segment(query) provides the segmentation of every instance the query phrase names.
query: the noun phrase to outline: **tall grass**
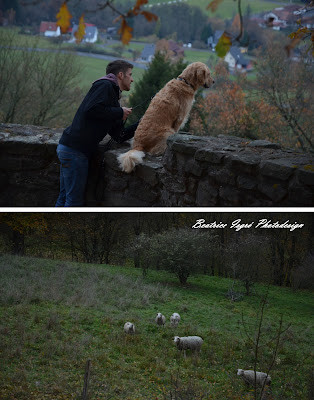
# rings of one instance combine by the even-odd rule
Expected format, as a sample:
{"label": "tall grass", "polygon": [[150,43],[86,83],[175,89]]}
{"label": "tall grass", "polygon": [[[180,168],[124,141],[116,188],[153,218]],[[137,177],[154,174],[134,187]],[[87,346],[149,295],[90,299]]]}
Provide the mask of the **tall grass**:
{"label": "tall grass", "polygon": [[[254,332],[256,308],[266,288],[258,284],[256,293],[239,303],[231,303],[225,295],[231,282],[227,279],[206,276],[192,277],[188,285],[181,287],[172,276],[163,271],[151,271],[144,280],[140,270],[129,267],[81,264],[23,257],[0,256],[0,398],[5,400],[22,399],[79,399],[83,386],[84,367],[87,359],[91,359],[91,374],[89,390],[90,399],[128,399],[132,400],[151,399],[220,399],[252,399],[252,393],[236,375],[236,368],[251,369],[254,361],[251,347],[241,327],[242,312],[250,333]],[[291,323],[292,327],[286,334],[271,375],[273,379],[273,393],[276,399],[306,399],[310,389],[310,373],[312,362],[311,346],[313,342],[313,299],[308,291],[294,293],[288,289],[270,288],[264,334],[265,338],[275,330],[281,312],[286,324]],[[186,360],[180,355],[173,342],[173,335],[192,335],[202,335],[204,342],[200,358],[188,353]],[[172,312],[180,312],[182,320],[178,328],[172,329],[168,321],[165,327],[157,327],[153,320],[159,311],[166,315],[168,320]],[[136,324],[136,334],[132,336],[124,335],[123,326],[127,320]],[[261,369],[266,366],[271,349],[266,346],[259,361]]]}

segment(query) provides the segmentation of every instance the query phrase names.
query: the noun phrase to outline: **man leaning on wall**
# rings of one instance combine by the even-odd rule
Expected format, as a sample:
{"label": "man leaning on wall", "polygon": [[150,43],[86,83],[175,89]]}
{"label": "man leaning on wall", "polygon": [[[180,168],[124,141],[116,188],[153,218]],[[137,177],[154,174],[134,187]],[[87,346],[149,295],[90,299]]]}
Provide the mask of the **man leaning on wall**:
{"label": "man leaning on wall", "polygon": [[121,143],[133,137],[138,123],[132,125],[124,129],[124,124],[127,118],[132,113],[132,108],[121,107],[119,102],[122,91],[129,91],[133,82],[132,71],[133,65],[126,61],[122,60],[116,60],[108,64],[106,71],[106,75],[93,82],[92,86],[82,102],[75,115],[72,124],[64,130],[59,142],[57,149],[57,154],[60,161],[60,192],[56,203],[56,207],[76,207],[84,205],[85,192],[88,174],[89,161],[97,149],[98,145],[108,133],[116,142]]}

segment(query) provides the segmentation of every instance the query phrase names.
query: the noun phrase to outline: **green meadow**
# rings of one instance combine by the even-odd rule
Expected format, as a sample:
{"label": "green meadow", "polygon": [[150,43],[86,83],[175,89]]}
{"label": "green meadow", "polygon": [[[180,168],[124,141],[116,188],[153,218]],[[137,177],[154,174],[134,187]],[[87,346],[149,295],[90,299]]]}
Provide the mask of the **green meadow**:
{"label": "green meadow", "polygon": [[[4,255],[0,257],[0,396],[1,400],[26,399],[79,399],[83,388],[85,362],[91,360],[89,387],[89,399],[127,399],[131,400],[154,399],[171,399],[170,393],[190,393],[191,397],[179,397],[183,399],[242,399],[254,399],[252,388],[247,388],[236,374],[238,368],[253,369],[254,361],[253,347],[245,332],[252,337],[256,332],[256,316],[261,298],[268,289],[263,285],[256,285],[254,294],[238,302],[231,302],[225,295],[232,282],[228,279],[201,275],[190,278],[183,288],[173,276],[163,271],[150,271],[144,279],[140,269],[124,266],[81,264],[62,261]],[[275,335],[281,314],[285,330],[271,373],[273,399],[306,400],[314,384],[310,372],[313,365],[313,293],[306,291],[293,292],[290,288],[270,287],[262,327],[262,347],[258,356],[258,370],[266,370],[272,359],[274,344],[268,340]],[[185,359],[172,341],[174,336],[200,335],[205,341],[199,356],[189,353]],[[177,328],[170,328],[169,317],[174,312],[181,314],[181,322]],[[168,319],[165,327],[158,326],[153,322],[157,312],[162,312]],[[136,325],[136,333],[132,336],[124,334],[123,327],[127,320]]]}
{"label": "green meadow", "polygon": [[[226,19],[234,17],[238,12],[238,6],[236,0],[224,0],[218,5],[217,10],[213,12],[206,7],[211,3],[211,0],[188,0],[186,1],[182,0],[182,2],[190,5],[191,6],[198,6],[204,13],[210,17],[218,17],[222,19]],[[276,2],[271,1],[242,0],[241,5],[242,13],[245,15],[249,6],[250,14],[255,13],[271,10],[282,5],[291,4],[288,2],[279,0]],[[162,6],[168,6],[169,0],[149,0],[149,5],[154,5],[159,3],[161,7]]]}
{"label": "green meadow", "polygon": [[[89,89],[93,81],[101,77],[102,76],[106,75],[106,67],[110,61],[94,58],[82,56],[78,56],[79,63],[81,64],[81,72],[78,79],[79,87],[85,91]],[[134,67],[132,72],[134,80],[133,84],[139,80],[144,72],[144,70],[139,68]],[[131,94],[132,92],[132,86],[131,88]]]}

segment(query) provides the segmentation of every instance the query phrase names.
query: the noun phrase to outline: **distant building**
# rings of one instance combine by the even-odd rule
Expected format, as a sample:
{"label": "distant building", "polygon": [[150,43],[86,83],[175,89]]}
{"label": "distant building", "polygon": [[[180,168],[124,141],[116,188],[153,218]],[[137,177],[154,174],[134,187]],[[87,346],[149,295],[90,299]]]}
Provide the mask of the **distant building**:
{"label": "distant building", "polygon": [[313,28],[314,28],[314,8],[310,8],[312,9],[305,9],[297,10],[301,13],[299,14],[294,13],[301,18],[301,24],[305,26],[310,29]]}
{"label": "distant building", "polygon": [[[84,43],[94,43],[97,41],[98,37],[98,30],[96,26],[92,24],[84,23],[85,27],[85,33],[84,37],[82,41]],[[76,24],[74,24],[72,28],[72,33],[71,38],[69,42],[74,42],[76,39],[74,34],[78,29],[78,25]]]}
{"label": "distant building", "polygon": [[56,22],[52,22],[42,21],[40,25],[39,31],[40,35],[48,37],[57,37],[61,35],[60,27],[56,25]]}
{"label": "distant building", "polygon": [[224,31],[218,30],[214,32],[214,35],[209,37],[207,41],[208,46],[212,48],[212,51],[215,51],[215,48],[221,36],[223,35]]}
{"label": "distant building", "polygon": [[224,60],[228,65],[230,71],[234,71],[236,70],[240,72],[247,72],[252,70],[253,68],[251,61],[243,55],[239,47],[233,46],[232,46],[229,51],[226,55],[224,59]]}
{"label": "distant building", "polygon": [[303,9],[300,9],[300,5],[296,4],[291,4],[293,5],[289,5],[282,7],[278,7],[272,10],[265,13],[258,14],[258,15],[251,18],[251,20],[256,22],[260,27],[267,28],[271,28],[274,30],[281,30],[287,28],[288,26],[292,26],[296,24],[296,20],[300,18],[300,14]]}
{"label": "distant building", "polygon": [[112,39],[113,37],[113,36],[117,35],[117,28],[115,27],[109,27],[106,29],[107,39]]}
{"label": "distant building", "polygon": [[140,58],[141,61],[144,62],[148,63],[152,61],[154,57],[156,47],[155,44],[146,44],[143,50],[142,51]]}
{"label": "distant building", "polygon": [[181,58],[179,57],[184,57],[184,50],[179,44],[174,41],[170,39],[168,42],[169,44],[169,50],[173,52],[175,57]]}

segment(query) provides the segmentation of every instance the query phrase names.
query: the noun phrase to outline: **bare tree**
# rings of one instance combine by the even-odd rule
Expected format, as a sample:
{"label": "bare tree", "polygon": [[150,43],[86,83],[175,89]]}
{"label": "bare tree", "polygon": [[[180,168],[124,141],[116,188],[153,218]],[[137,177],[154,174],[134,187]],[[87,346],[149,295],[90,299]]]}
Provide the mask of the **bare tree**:
{"label": "bare tree", "polygon": [[254,374],[254,400],[263,400],[265,397],[266,378],[261,388],[257,382],[256,373],[258,370],[258,364],[262,358],[262,351],[267,348],[271,353],[270,359],[262,365],[262,369],[266,368],[266,374],[269,375],[275,363],[279,351],[282,344],[283,335],[290,327],[290,325],[283,327],[283,316],[281,315],[276,331],[270,337],[269,330],[270,330],[269,326],[265,329],[265,314],[268,301],[268,288],[267,292],[261,299],[258,311],[256,312],[255,330],[253,334],[250,334],[248,324],[245,322],[243,312],[242,315],[242,326],[246,336],[253,347],[254,361],[253,359],[254,367],[253,366]]}
{"label": "bare tree", "polygon": [[[314,109],[313,92],[314,94],[313,64],[308,56],[300,56],[298,61],[286,57],[282,43],[277,43],[276,43],[273,37],[267,44],[266,50],[259,53],[256,64],[256,82],[247,82],[247,87],[253,96],[258,95],[262,97],[268,104],[275,107],[279,113],[295,143],[303,150],[314,150],[314,144],[312,118]],[[287,144],[291,143],[291,139],[286,138]]]}
{"label": "bare tree", "polygon": [[314,285],[314,267],[313,269],[314,261],[314,252],[309,252],[304,258],[293,272],[292,275],[292,285],[294,289],[313,289]]}
{"label": "bare tree", "polygon": [[2,45],[0,49],[0,119],[4,122],[43,125],[51,121],[55,123],[64,117],[73,105],[80,97],[80,91],[77,87],[76,81],[80,72],[80,66],[75,55],[62,53],[61,49],[54,52],[46,52],[38,51],[36,43],[27,41],[19,41],[16,33],[4,30],[0,30],[0,41]]}
{"label": "bare tree", "polygon": [[227,263],[227,267],[229,271],[229,275],[234,279],[240,280],[244,286],[247,295],[250,295],[252,288],[256,282],[258,282],[261,277],[263,264],[264,264],[264,256],[267,240],[263,239],[256,235],[251,234],[243,235],[239,234],[225,246],[225,259]]}

